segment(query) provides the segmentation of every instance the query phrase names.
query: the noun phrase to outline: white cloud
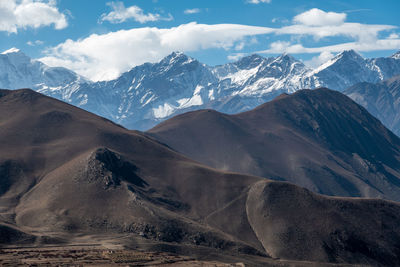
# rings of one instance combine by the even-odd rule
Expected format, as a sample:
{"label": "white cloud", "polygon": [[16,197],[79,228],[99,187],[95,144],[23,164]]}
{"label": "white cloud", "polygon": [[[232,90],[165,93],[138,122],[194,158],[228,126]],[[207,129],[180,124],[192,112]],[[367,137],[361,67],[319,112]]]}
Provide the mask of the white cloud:
{"label": "white cloud", "polygon": [[243,50],[246,47],[250,45],[254,45],[259,43],[256,37],[255,36],[252,36],[244,38],[243,39],[237,42],[233,48],[234,50],[239,51]]}
{"label": "white cloud", "polygon": [[184,14],[194,14],[199,13],[202,11],[198,8],[194,8],[192,9],[188,9],[184,10]]}
{"label": "white cloud", "polygon": [[269,49],[256,52],[263,54],[277,54],[286,52],[291,54],[314,53],[330,52],[332,53],[336,52],[341,52],[345,50],[350,50],[352,49],[361,52],[379,51],[390,50],[398,50],[400,46],[400,39],[380,39],[370,43],[356,42],[352,42],[342,43],[333,45],[318,47],[305,47],[301,44],[291,44],[288,42],[275,42],[271,44]]}
{"label": "white cloud", "polygon": [[294,17],[293,22],[301,24],[311,26],[326,26],[339,25],[343,24],[347,17],[346,13],[325,12],[325,11],[315,8],[313,8]]}
{"label": "white cloud", "polygon": [[309,60],[304,62],[305,64],[306,65],[312,68],[315,68],[325,63],[329,60],[333,58],[335,56],[329,51],[323,51],[317,56],[313,57]]}
{"label": "white cloud", "polygon": [[101,22],[108,21],[112,23],[122,23],[130,19],[132,19],[140,23],[152,22],[162,20],[172,20],[173,18],[169,13],[169,17],[163,17],[159,14],[154,14],[150,13],[146,14],[144,12],[140,7],[136,6],[125,7],[123,2],[115,1],[117,2],[108,2],[107,5],[111,7],[112,11],[106,15],[106,13],[102,14],[100,20]]}
{"label": "white cloud", "polygon": [[295,44],[285,41],[276,41],[270,44],[270,48],[266,50],[257,52],[266,54],[289,53],[295,54],[308,53],[322,53],[308,62],[308,64],[317,64],[327,59],[333,53],[353,49],[362,52],[399,49],[400,45],[400,38],[398,34],[392,33],[385,39],[378,39],[379,33],[397,28],[396,26],[388,25],[377,25],[354,23],[345,22],[346,14],[342,13],[326,12],[315,8],[298,15],[294,17],[293,21],[295,24],[276,29],[275,34],[281,35],[298,36],[311,36],[318,40],[322,38],[338,36],[352,38],[353,42],[342,43],[320,47],[305,47],[300,43]]}
{"label": "white cloud", "polygon": [[65,15],[60,12],[56,6],[55,1],[49,0],[48,1],[42,0],[0,0],[0,31],[5,31],[11,33],[17,33],[18,29],[35,28],[41,28],[39,27],[54,25],[54,28],[58,30],[66,28],[68,25]]}
{"label": "white cloud", "polygon": [[288,24],[289,22],[290,21],[286,18],[282,17],[276,17],[272,19],[271,22],[274,23],[279,23]]}
{"label": "white cloud", "polygon": [[27,45],[32,46],[38,46],[44,44],[44,42],[40,40],[35,40],[37,41],[29,41],[28,40]]}
{"label": "white cloud", "polygon": [[328,37],[343,36],[353,38],[357,40],[367,42],[371,42],[375,40],[380,32],[396,28],[395,26],[387,25],[375,25],[355,23],[344,23],[340,25],[309,26],[307,25],[294,25],[286,26],[276,30],[276,34],[295,35],[306,35],[314,37],[317,40]]}
{"label": "white cloud", "polygon": [[236,61],[240,59],[241,58],[242,58],[247,54],[243,53],[237,53],[233,54],[227,56],[228,60],[232,61]]}
{"label": "white cloud", "polygon": [[400,38],[399,34],[395,33],[391,33],[388,38],[389,39],[399,39]]}
{"label": "white cloud", "polygon": [[249,0],[246,2],[253,4],[268,3],[272,2],[270,1],[272,0]]}
{"label": "white cloud", "polygon": [[[270,43],[269,48],[258,53],[272,54],[285,53],[297,54],[302,53],[321,54],[313,59],[308,64],[317,64],[332,53],[353,49],[361,52],[366,51],[391,50],[400,48],[400,37],[396,34],[391,34],[385,39],[379,39],[383,31],[391,31],[397,27],[390,25],[374,25],[346,22],[344,17],[338,13],[314,11],[310,12],[330,17],[310,20],[311,19],[299,16],[311,13],[307,11],[292,19],[295,23],[288,26],[273,28],[231,24],[222,24],[212,25],[192,23],[184,24],[176,27],[163,29],[146,27],[118,31],[100,35],[94,34],[86,38],[77,40],[68,40],[46,51],[42,61],[52,66],[63,66],[71,69],[93,80],[105,80],[117,77],[121,72],[126,71],[135,66],[147,62],[156,62],[173,51],[190,52],[213,48],[242,52],[244,48],[257,41],[256,35],[284,35],[290,41],[277,41]],[[331,37],[346,37],[347,42],[320,47],[305,47],[301,42],[305,37],[317,39]],[[229,59],[237,58],[238,54],[230,54]]]}
{"label": "white cloud", "polygon": [[158,61],[173,51],[181,51],[185,52],[201,50],[211,48],[231,49],[246,37],[262,34],[267,34],[273,32],[272,28],[230,24],[220,24],[214,25],[198,24],[193,22],[176,27],[165,29],[161,29],[153,27],[137,28],[129,30],[122,30],[101,35],[94,34],[84,39],[76,40],[68,40],[61,44],[48,50],[46,56],[41,59],[44,63],[53,66],[63,66],[71,69],[82,75],[94,80],[112,79],[118,76],[121,72],[126,71],[134,66],[148,62],[154,62]]}
{"label": "white cloud", "polygon": [[244,48],[246,44],[245,41],[240,41],[242,42],[237,43],[235,47],[234,46],[234,50],[241,51],[239,50],[243,50],[243,48]]}
{"label": "white cloud", "polygon": [[397,27],[390,25],[378,25],[354,23],[345,22],[346,18],[346,14],[344,13],[326,12],[319,9],[313,8],[294,17],[293,21],[293,25],[288,26],[277,29],[277,34],[294,35],[304,35],[313,36],[315,40],[328,37],[343,36],[353,38],[358,41],[367,42],[372,42],[376,40],[379,32],[393,29]]}
{"label": "white cloud", "polygon": [[[290,45],[290,42],[284,41],[275,41],[277,42],[272,42],[270,45],[270,49],[265,51],[286,51]],[[276,52],[271,52],[274,53]]]}

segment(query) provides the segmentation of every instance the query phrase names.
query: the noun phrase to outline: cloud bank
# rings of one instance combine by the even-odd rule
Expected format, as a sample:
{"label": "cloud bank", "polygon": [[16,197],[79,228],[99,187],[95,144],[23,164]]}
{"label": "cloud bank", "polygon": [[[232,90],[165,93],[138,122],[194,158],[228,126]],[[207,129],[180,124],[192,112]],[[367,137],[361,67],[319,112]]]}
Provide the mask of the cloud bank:
{"label": "cloud bank", "polygon": [[325,12],[325,11],[315,8],[313,8],[294,17],[293,22],[301,24],[311,26],[326,26],[339,25],[343,24],[347,17],[346,13]]}
{"label": "cloud bank", "polygon": [[46,1],[36,0],[0,0],[0,31],[4,31],[10,33],[17,33],[19,29],[34,28],[38,28],[46,26],[54,25],[54,28],[58,30],[66,28],[68,23],[65,15],[60,12],[56,6],[55,1],[50,0]]}
{"label": "cloud bank", "polygon": [[194,22],[167,29],[161,29],[153,27],[138,28],[129,30],[122,30],[102,35],[94,34],[86,38],[75,41],[70,39],[47,51],[47,56],[40,59],[45,63],[52,66],[63,66],[71,69],[93,80],[105,80],[117,77],[121,72],[126,71],[135,66],[147,62],[154,62],[161,59],[173,51],[194,51],[212,48],[230,49],[239,41],[245,37],[263,34],[267,34],[273,32],[272,28],[229,24],[205,25]]}
{"label": "cloud bank", "polygon": [[[154,27],[147,27],[116,31],[101,35],[95,34],[83,39],[75,40],[68,40],[46,51],[42,61],[51,66],[63,66],[71,69],[93,80],[108,80],[116,77],[122,72],[126,71],[135,66],[147,62],[154,62],[158,61],[173,51],[191,52],[213,48],[226,49],[230,54],[228,59],[234,59],[244,55],[243,49],[254,43],[260,44],[262,39],[266,42],[267,38],[256,38],[261,35],[268,36],[288,36],[290,41],[274,40],[266,45],[267,49],[256,53],[277,54],[284,53],[299,54],[303,53],[320,54],[309,61],[309,65],[316,65],[328,58],[334,53],[350,49],[354,49],[361,52],[366,51],[391,50],[400,48],[400,36],[392,31],[397,27],[390,25],[376,25],[346,22],[346,13],[327,12],[317,9],[311,9],[295,16],[290,25],[278,28],[262,27],[233,24],[217,24],[213,25],[201,24],[194,22],[170,28],[162,29]],[[312,38],[316,44],[319,40],[332,37],[345,37],[346,42],[326,46],[312,47],[303,46],[302,40]],[[379,37],[385,34],[385,38]]]}
{"label": "cloud bank", "polygon": [[286,35],[302,37],[303,36],[311,36],[317,41],[324,38],[331,37],[347,37],[355,41],[325,46],[315,47],[304,47],[300,40],[295,43],[284,41],[276,41],[269,44],[270,48],[257,53],[269,54],[284,53],[298,54],[307,53],[320,53],[319,57],[314,57],[309,63],[313,65],[323,61],[334,53],[352,49],[362,52],[385,50],[392,50],[400,48],[400,41],[399,37],[395,32],[383,39],[378,38],[380,33],[393,30],[398,27],[390,25],[380,25],[353,23],[346,22],[347,15],[343,13],[327,12],[314,8],[294,17],[292,25],[283,27],[276,30],[276,35]]}

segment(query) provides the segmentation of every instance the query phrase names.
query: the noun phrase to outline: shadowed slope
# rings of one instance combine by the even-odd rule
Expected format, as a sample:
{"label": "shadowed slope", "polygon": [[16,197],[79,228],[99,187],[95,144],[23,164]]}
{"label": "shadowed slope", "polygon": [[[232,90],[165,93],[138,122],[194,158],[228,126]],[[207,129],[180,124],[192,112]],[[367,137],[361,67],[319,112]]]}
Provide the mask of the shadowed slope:
{"label": "shadowed slope", "polygon": [[129,131],[107,120],[64,103],[28,90],[7,91],[0,90],[0,170],[2,183],[0,189],[0,220],[19,227],[24,231],[55,232],[70,232],[101,233],[105,231],[135,233],[163,241],[190,242],[224,248],[234,247],[239,240],[200,223],[200,220],[231,201],[248,188],[257,178],[253,177],[219,172],[202,166],[182,156],[138,132]]}
{"label": "shadowed slope", "polygon": [[290,95],[283,95],[250,111],[234,115],[228,115],[209,110],[196,111],[177,116],[151,129],[148,133],[162,142],[192,158],[213,167],[275,179],[289,181],[317,192],[329,195],[348,196],[380,197],[396,200],[400,200],[400,140],[364,109],[347,97],[337,92],[325,89],[303,90]]}
{"label": "shadowed slope", "polygon": [[316,194],[297,186],[282,182],[260,181],[253,186],[249,192],[246,205],[250,224],[266,250],[271,256],[288,259],[307,260],[322,262],[341,262],[368,264],[375,266],[381,264],[390,266],[399,264],[400,242],[399,221],[393,220],[400,213],[400,206],[394,202],[375,200],[340,198],[328,197]]}
{"label": "shadowed slope", "polygon": [[364,107],[372,114],[382,121],[382,123],[400,137],[400,76],[396,76],[388,80],[376,84],[364,82],[356,84],[344,91],[345,94]]}

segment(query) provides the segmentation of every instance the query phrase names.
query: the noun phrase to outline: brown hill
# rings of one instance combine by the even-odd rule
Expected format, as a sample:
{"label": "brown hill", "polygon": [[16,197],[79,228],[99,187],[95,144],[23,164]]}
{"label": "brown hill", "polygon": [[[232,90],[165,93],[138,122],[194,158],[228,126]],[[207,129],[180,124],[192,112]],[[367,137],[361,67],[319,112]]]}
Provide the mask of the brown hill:
{"label": "brown hill", "polygon": [[234,199],[256,181],[255,177],[220,172],[197,164],[138,132],[129,131],[107,120],[64,103],[28,90],[7,91],[0,90],[0,175],[1,179],[0,196],[1,218],[3,222],[15,225],[28,232],[33,229],[41,232],[64,231],[74,231],[94,232],[107,230],[121,232],[132,232],[163,241],[189,241],[193,239],[198,243],[213,246],[231,246],[237,241],[196,222]]}
{"label": "brown hill", "polygon": [[223,114],[210,110],[196,111],[177,116],[160,124],[147,133],[180,152],[200,162],[219,169],[255,175],[273,179],[289,181],[318,193],[329,195],[363,197],[377,197],[400,201],[400,140],[364,109],[347,97],[337,92],[325,89],[302,90],[290,95],[283,95],[270,102],[266,103],[251,111],[234,115]]}
{"label": "brown hill", "polygon": [[[270,181],[262,178],[219,171],[199,164],[179,154],[139,132],[129,131],[109,121],[59,101],[41,95],[30,90],[0,91],[0,223],[1,243],[21,245],[32,242],[39,244],[59,242],[69,243],[94,242],[119,242],[128,247],[164,250],[174,249],[203,259],[213,257],[245,262],[250,265],[293,266],[305,266],[307,262],[292,262],[297,260],[304,261],[350,263],[398,265],[400,261],[398,250],[400,246],[399,205],[381,200],[356,200],[324,197],[290,184]],[[266,258],[267,255],[292,260],[285,263]]]}

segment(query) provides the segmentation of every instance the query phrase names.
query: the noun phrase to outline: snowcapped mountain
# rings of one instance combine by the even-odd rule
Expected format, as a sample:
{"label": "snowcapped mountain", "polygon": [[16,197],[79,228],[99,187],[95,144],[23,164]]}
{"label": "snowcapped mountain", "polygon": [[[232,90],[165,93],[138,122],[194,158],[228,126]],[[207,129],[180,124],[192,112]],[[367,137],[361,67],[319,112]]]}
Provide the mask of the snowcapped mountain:
{"label": "snowcapped mountain", "polygon": [[344,51],[333,58],[307,74],[305,80],[305,84],[312,88],[319,87],[326,87],[341,91],[359,82],[370,82],[374,83],[388,79],[400,73],[400,57],[389,57],[369,59],[365,59],[353,50],[348,51]]}
{"label": "snowcapped mountain", "polygon": [[234,90],[233,95],[249,96],[256,95],[258,96],[270,93],[277,90],[281,90],[285,87],[288,91],[292,92],[299,88],[299,78],[306,74],[308,70],[303,63],[299,61],[287,54],[284,54],[275,58],[264,58],[258,55],[253,55],[243,58],[237,62],[215,67],[213,71],[220,81],[227,81],[231,90]]}
{"label": "snowcapped mountain", "polygon": [[366,60],[354,51],[350,50],[351,51],[345,51],[339,54],[324,64],[320,66],[306,75],[306,81],[314,87],[328,87],[337,90],[341,90],[360,81],[375,81],[377,76],[372,73],[369,65]]}
{"label": "snowcapped mountain", "polygon": [[397,52],[391,56],[391,58],[396,59],[400,59],[400,51]]}
{"label": "snowcapped mountain", "polygon": [[179,52],[174,52],[157,63],[148,63],[135,67],[114,80],[99,82],[91,82],[64,68],[51,68],[40,62],[31,59],[15,48],[0,55],[0,87],[15,89],[25,87],[30,87],[40,92],[62,100],[108,118],[129,128],[138,129],[148,129],[159,122],[177,114],[196,109],[209,108],[228,113],[236,113],[248,110],[273,98],[282,93],[291,93],[304,88],[326,87],[341,91],[350,86],[360,82],[378,82],[400,74],[400,52],[385,58],[365,59],[352,50],[342,52],[316,69],[310,69],[300,61],[287,54],[267,58],[257,55],[250,55],[235,62],[213,67],[204,64]]}
{"label": "snowcapped mountain", "polygon": [[157,122],[169,117],[174,114],[179,110],[183,110],[189,108],[201,107],[208,99],[212,98],[212,91],[207,89],[210,85],[218,83],[218,79],[213,75],[211,68],[187,56],[182,53],[174,52],[159,62],[154,64],[148,63],[138,66],[123,74],[119,78],[110,81],[91,83],[83,83],[79,88],[68,95],[62,96],[55,94],[51,91],[41,91],[47,94],[60,98],[65,101],[115,121],[129,128],[143,129],[152,126]]}
{"label": "snowcapped mountain", "polygon": [[50,67],[37,60],[33,60],[18,49],[12,48],[0,54],[0,88],[8,88],[12,89],[25,88],[31,88],[38,91],[43,90],[60,90],[64,91],[71,90],[72,87],[78,87],[77,85],[87,80],[72,71],[61,67]]}

